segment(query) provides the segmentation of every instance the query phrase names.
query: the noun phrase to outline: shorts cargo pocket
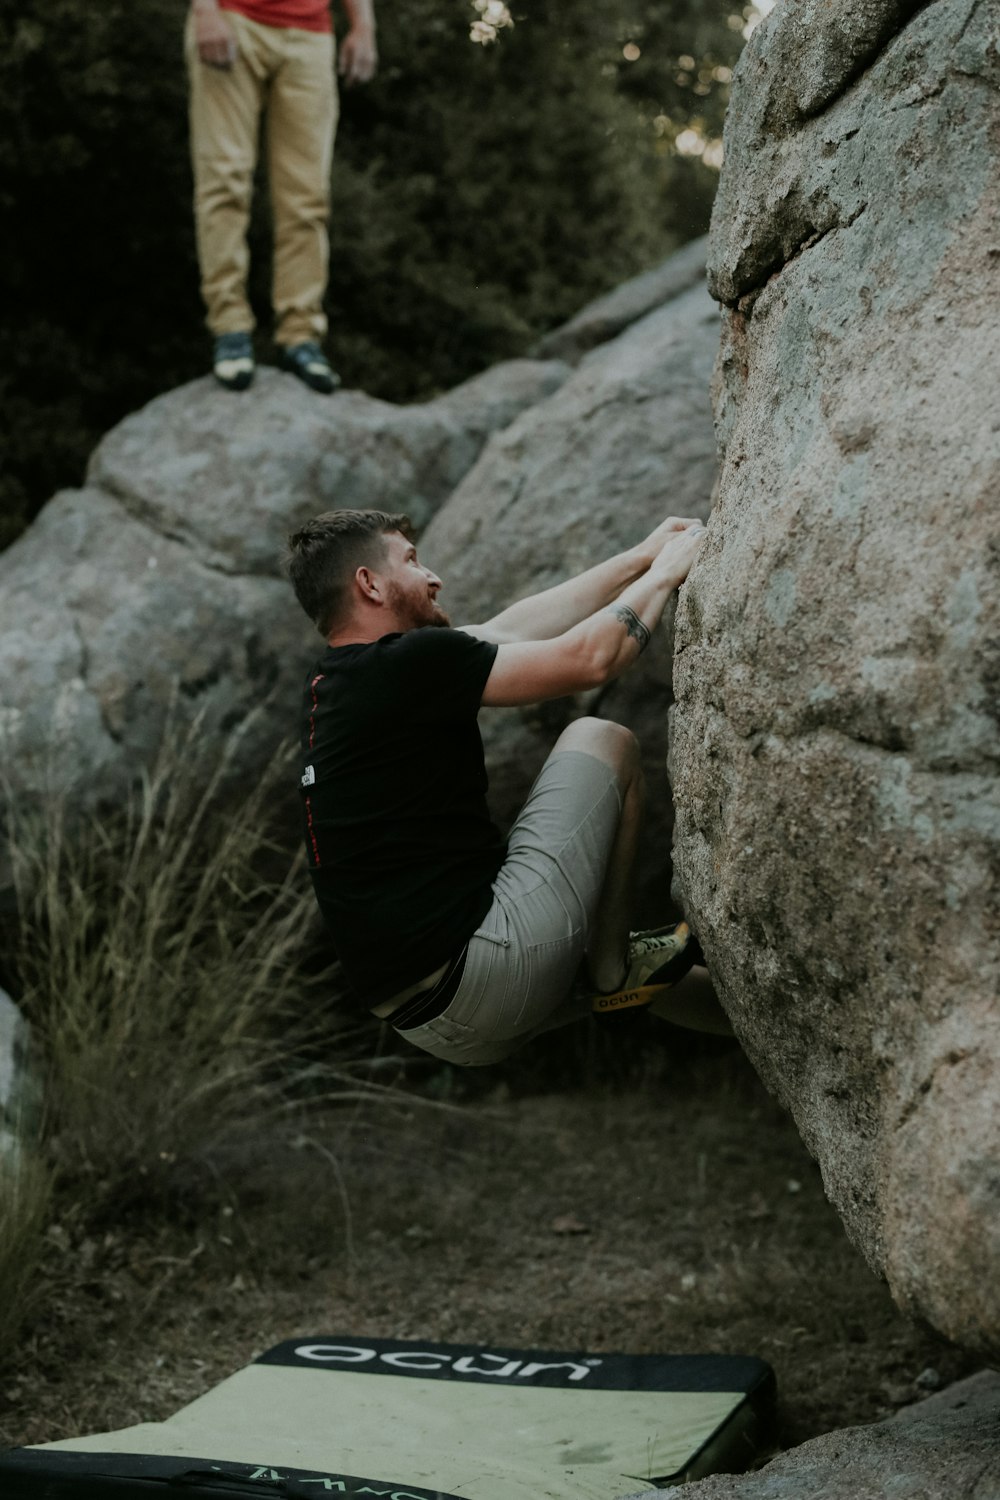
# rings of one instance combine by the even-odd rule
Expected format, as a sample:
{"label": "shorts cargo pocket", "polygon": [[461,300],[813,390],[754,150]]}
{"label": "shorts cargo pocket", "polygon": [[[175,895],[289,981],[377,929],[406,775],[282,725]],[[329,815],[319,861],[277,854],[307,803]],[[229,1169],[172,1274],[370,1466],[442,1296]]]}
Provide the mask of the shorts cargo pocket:
{"label": "shorts cargo pocket", "polygon": [[514,1043],[480,1039],[475,1028],[453,1020],[445,1014],[429,1021],[410,1032],[400,1030],[399,1035],[433,1056],[460,1066],[484,1066],[501,1060],[513,1050]]}

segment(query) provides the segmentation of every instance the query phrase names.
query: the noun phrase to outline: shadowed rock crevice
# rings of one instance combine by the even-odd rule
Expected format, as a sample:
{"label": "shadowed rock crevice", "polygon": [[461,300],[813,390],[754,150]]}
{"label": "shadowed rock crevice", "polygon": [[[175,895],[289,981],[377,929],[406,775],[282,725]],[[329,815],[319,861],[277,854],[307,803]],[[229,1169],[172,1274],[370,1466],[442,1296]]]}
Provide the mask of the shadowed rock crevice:
{"label": "shadowed rock crevice", "polygon": [[782,251],[772,264],[761,267],[759,284],[743,292],[733,302],[724,305],[736,310],[748,321],[752,317],[754,307],[762,291],[771,280],[832,234],[851,228],[867,209],[868,203],[862,203],[847,217],[820,228],[809,223],[807,216],[803,215],[802,237],[799,242]]}

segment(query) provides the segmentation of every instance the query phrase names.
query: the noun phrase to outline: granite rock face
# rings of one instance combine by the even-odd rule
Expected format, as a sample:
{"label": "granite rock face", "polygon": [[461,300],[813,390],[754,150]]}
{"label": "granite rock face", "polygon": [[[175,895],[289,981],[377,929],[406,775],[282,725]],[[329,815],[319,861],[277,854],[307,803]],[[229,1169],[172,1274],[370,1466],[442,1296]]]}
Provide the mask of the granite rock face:
{"label": "granite rock face", "polygon": [[[825,1434],[776,1457],[755,1473],[738,1476],[714,1476],[683,1487],[685,1500],[895,1500],[994,1500],[1000,1492],[1000,1374],[985,1371],[899,1412],[886,1421]],[[652,1500],[663,1491],[653,1491],[626,1500]]]}
{"label": "granite rock face", "polygon": [[406,511],[422,527],[475,461],[489,433],[556,389],[571,371],[563,363],[526,360],[503,364],[430,403],[401,408],[352,392],[327,400],[311,396],[291,377],[262,369],[252,390],[237,398],[203,379],[157,399],[109,433],[92,458],[85,489],[58,494],[0,561],[0,747],[9,788],[25,803],[59,792],[76,808],[94,808],[116,798],[155,757],[169,719],[181,730],[197,719],[203,741],[229,747],[235,773],[254,774],[278,740],[295,731],[300,682],[321,644],[279,572],[286,532],[324,509],[367,506]]}
{"label": "granite rock face", "polygon": [[1000,411],[995,370],[1000,321],[1000,71],[996,3],[938,0],[932,5],[785,0],[754,33],[736,72],[710,250],[709,281],[725,312],[714,399],[723,455],[716,514],[678,612],[670,761],[678,812],[674,854],[680,888],[736,1032],[770,1088],[789,1106],[851,1235],[902,1306],[973,1349],[1000,1348],[1000,1026]]}
{"label": "granite rock face", "polygon": [[[455,623],[483,621],[516,599],[540,591],[637,542],[667,514],[708,517],[717,461],[708,391],[718,339],[718,311],[702,285],[671,299],[583,358],[573,375],[546,401],[536,404],[488,442],[479,460],[435,518],[421,542],[421,555],[445,580],[441,599]],[[665,774],[666,712],[671,699],[671,632],[667,622],[636,669],[602,691],[527,709],[485,710],[481,717],[494,813],[505,825],[514,817],[560,729],[585,712],[622,721],[637,731],[644,749],[651,791],[648,876],[659,875],[661,921],[669,855],[670,799]]]}

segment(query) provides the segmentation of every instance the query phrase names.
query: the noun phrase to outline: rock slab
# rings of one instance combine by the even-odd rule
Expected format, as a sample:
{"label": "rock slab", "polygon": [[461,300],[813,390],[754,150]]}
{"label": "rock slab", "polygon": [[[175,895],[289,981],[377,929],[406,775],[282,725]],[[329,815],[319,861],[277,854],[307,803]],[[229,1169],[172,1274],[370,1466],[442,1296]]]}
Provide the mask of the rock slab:
{"label": "rock slab", "polygon": [[996,0],[939,0],[931,5],[785,0],[754,33],[736,72],[709,258],[709,284],[726,309],[714,404],[724,454],[716,512],[678,613],[671,767],[678,810],[675,856],[680,887],[736,1032],[770,1088],[789,1106],[851,1235],[904,1308],[971,1349],[1000,1349],[1000,1026],[1000,410],[995,373],[1000,329],[1000,66]]}
{"label": "rock slab", "polygon": [[588,304],[565,324],[542,337],[534,351],[539,358],[565,360],[575,363],[592,349],[615,338],[629,326],[706,279],[707,236],[689,242],[658,265],[634,277]]}
{"label": "rock slab", "polygon": [[[822,1500],[995,1500],[1000,1493],[1000,1374],[987,1370],[907,1408],[882,1422],[825,1434],[779,1456],[754,1473],[741,1476],[715,1476],[683,1486],[685,1500]],[[651,1491],[622,1500],[652,1500],[663,1491]]]}

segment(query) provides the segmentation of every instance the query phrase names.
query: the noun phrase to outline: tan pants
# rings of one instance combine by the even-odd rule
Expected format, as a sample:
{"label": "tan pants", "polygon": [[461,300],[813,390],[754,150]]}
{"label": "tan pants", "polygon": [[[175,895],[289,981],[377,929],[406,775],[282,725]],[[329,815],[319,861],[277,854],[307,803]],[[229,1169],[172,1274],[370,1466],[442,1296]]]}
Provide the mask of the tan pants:
{"label": "tan pants", "polygon": [[233,11],[225,11],[239,50],[231,70],[212,68],[200,62],[189,17],[185,45],[190,85],[190,131],[195,184],[195,218],[202,293],[207,309],[207,325],[213,334],[253,330],[254,320],[246,292],[249,257],[246,239],[262,112],[266,112],[266,146],[274,231],[272,298],[276,341],[285,345],[324,337],[327,325],[323,307],[329,263],[328,230],[331,167],[338,108],[332,34],[262,26]]}

